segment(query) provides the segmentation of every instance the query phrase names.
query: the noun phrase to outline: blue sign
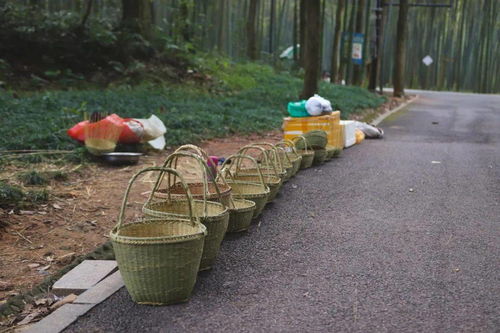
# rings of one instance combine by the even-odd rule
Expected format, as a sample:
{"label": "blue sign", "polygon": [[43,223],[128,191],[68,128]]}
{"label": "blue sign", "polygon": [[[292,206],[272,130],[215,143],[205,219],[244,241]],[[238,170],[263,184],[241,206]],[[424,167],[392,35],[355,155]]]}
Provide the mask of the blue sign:
{"label": "blue sign", "polygon": [[360,33],[353,33],[352,36],[352,53],[351,57],[354,64],[362,65],[363,63],[363,56],[364,48],[363,50],[364,40],[364,34]]}

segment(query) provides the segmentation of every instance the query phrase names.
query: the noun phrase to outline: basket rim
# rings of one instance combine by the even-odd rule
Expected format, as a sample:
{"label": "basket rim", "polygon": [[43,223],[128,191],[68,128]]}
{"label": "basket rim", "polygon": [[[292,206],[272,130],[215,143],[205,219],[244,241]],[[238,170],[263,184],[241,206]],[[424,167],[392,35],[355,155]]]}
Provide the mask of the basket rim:
{"label": "basket rim", "polygon": [[229,207],[229,211],[230,213],[235,212],[239,213],[248,212],[253,210],[256,208],[256,204],[253,201],[240,198],[235,198],[232,200],[239,202],[239,203],[243,203],[247,205],[246,207]]}
{"label": "basket rim", "polygon": [[[143,205],[142,211],[145,213],[160,217],[167,216],[165,217],[180,216],[186,216],[186,214],[179,214],[160,211],[155,210],[153,207],[162,204],[166,201],[161,201],[159,202],[150,202]],[[228,208],[222,204],[218,202],[206,201],[206,206],[217,206],[222,208],[221,212],[215,215],[197,216],[198,218],[207,219],[213,219],[222,217],[228,213]],[[203,200],[199,200],[193,199],[192,202],[204,205],[205,202]],[[172,202],[182,202],[186,200],[175,200]],[[148,213],[153,212],[155,213]]]}
{"label": "basket rim", "polygon": [[[267,194],[270,192],[269,185],[268,187],[266,183],[265,189],[263,189],[261,184],[254,183],[250,182],[240,181],[229,181],[228,184],[235,184],[248,185],[256,187],[260,187],[258,188],[261,189],[261,192],[258,192],[254,194],[243,194],[246,195],[256,195]],[[237,193],[233,193],[234,196],[239,195],[241,195]]]}
{"label": "basket rim", "polygon": [[[194,240],[207,235],[206,227],[203,224],[199,223],[192,225],[190,220],[171,217],[170,216],[165,218],[145,218],[137,220],[134,222],[123,225],[118,229],[118,226],[113,227],[109,234],[111,241],[122,244],[141,245],[168,244]],[[199,229],[195,233],[171,236],[143,237],[123,236],[118,233],[124,229],[137,226],[137,225],[160,224],[169,224],[174,222],[177,223],[184,223],[189,227]]]}

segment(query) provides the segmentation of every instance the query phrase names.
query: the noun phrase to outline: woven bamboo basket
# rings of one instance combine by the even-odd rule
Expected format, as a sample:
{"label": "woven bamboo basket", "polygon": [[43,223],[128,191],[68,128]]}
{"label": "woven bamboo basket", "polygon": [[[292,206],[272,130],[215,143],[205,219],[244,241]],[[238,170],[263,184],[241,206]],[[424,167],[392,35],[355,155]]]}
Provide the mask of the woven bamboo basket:
{"label": "woven bamboo basket", "polygon": [[285,182],[289,180],[294,174],[293,172],[294,168],[292,163],[284,148],[280,146],[275,146],[276,151],[282,167],[284,169],[286,173],[283,180]]}
{"label": "woven bamboo basket", "polygon": [[276,144],[276,146],[282,147],[285,149],[286,153],[288,159],[292,165],[292,175],[291,177],[295,176],[300,169],[301,162],[302,158],[302,156],[298,154],[294,144],[293,141],[284,139]]}
{"label": "woven bamboo basket", "polygon": [[333,146],[327,145],[326,148],[325,147],[327,153],[325,161],[328,161],[332,159],[335,152],[337,148]]}
{"label": "woven bamboo basket", "polygon": [[[199,156],[190,153],[178,152],[170,155],[165,162],[165,165],[169,166],[175,163],[177,159],[182,157],[196,160],[202,171],[202,182],[204,185],[203,196],[203,200],[193,200],[193,212],[194,216],[199,218],[202,223],[206,226],[208,234],[205,241],[200,267],[200,271],[207,270],[211,268],[215,261],[222,241],[226,232],[229,220],[229,211],[224,205],[218,202],[211,202],[207,200],[208,189],[207,172],[207,166]],[[165,198],[158,198],[156,192],[164,177],[163,172],[158,178],[149,199],[143,207],[143,213],[147,216],[157,217],[172,216],[180,217],[186,216],[187,210],[186,206],[178,203],[177,197],[171,197],[167,191]],[[168,185],[172,182],[176,183],[176,178],[168,177]],[[213,183],[217,191],[217,183],[213,179]],[[168,190],[171,186],[167,186]]]}
{"label": "woven bamboo basket", "polygon": [[231,198],[231,202],[229,207],[228,207],[230,215],[228,227],[227,231],[232,233],[246,231],[250,227],[255,209],[256,209],[256,204],[254,201],[242,199]]}
{"label": "woven bamboo basket", "polygon": [[264,148],[270,157],[268,160],[270,163],[274,163],[275,166],[278,171],[284,175],[282,177],[284,182],[288,181],[292,175],[293,167],[291,163],[288,159],[286,155],[286,151],[281,147],[265,142],[258,143],[254,143],[249,146],[255,146]]}
{"label": "woven bamboo basket", "polygon": [[[258,157],[258,162],[259,162],[261,171],[263,175],[269,174],[273,175],[277,175],[283,180],[287,174],[275,150],[273,145],[268,143],[260,143],[258,144],[252,144],[244,146],[238,151],[238,154],[251,155],[250,152],[253,150],[258,150],[260,155]],[[256,168],[246,169],[240,168],[240,174],[252,174],[256,175],[258,173]],[[266,148],[262,147],[266,145]]]}
{"label": "woven bamboo basket", "polygon": [[[263,176],[257,161],[250,156],[240,154],[236,154],[227,158],[223,165],[221,174],[225,176],[233,191],[233,196],[236,198],[249,200],[254,202],[256,206],[253,214],[253,218],[257,218],[262,212],[268,200],[270,193],[269,188],[264,181]],[[260,182],[258,183],[246,182],[232,179],[231,176],[237,173],[235,169],[240,165],[239,161],[244,159],[251,160],[255,165],[260,177]]]}
{"label": "woven bamboo basket", "polygon": [[314,159],[314,151],[308,149],[307,142],[303,136],[298,136],[294,138],[294,142],[297,142],[302,141],[303,143],[304,150],[297,150],[297,152],[302,158],[301,162],[300,169],[305,169],[311,167]]}
{"label": "woven bamboo basket", "polygon": [[[256,145],[248,145],[240,148],[240,153],[244,155],[249,153],[254,150],[259,152],[262,159],[260,166],[256,163],[255,168],[247,169],[241,168],[241,159],[237,162],[236,171],[232,174],[235,176],[234,180],[248,181],[253,182],[260,182],[260,173],[264,177],[264,181],[271,191],[268,198],[268,203],[272,202],[277,196],[282,186],[286,174],[286,171],[283,171],[285,174],[279,173],[280,167],[278,157],[275,151],[267,150],[260,146]],[[263,170],[270,170],[275,173],[273,174],[264,173]],[[244,176],[252,176],[248,178]]]}
{"label": "woven bamboo basket", "polygon": [[332,154],[332,158],[336,158],[340,157],[340,156],[342,153],[342,149],[337,147],[337,149],[336,147]]}
{"label": "woven bamboo basket", "polygon": [[[303,135],[306,140],[308,147],[315,149],[324,149],[326,146],[328,142],[327,134],[325,131],[321,130],[313,130],[303,134]],[[305,146],[303,142],[298,142],[296,146],[297,146],[297,149],[304,149],[304,145]]]}
{"label": "woven bamboo basket", "polygon": [[[195,284],[203,250],[204,240],[207,233],[206,228],[193,216],[191,207],[192,199],[189,190],[186,185],[186,200],[181,200],[188,208],[188,214],[186,219],[175,218],[170,216],[159,218],[142,218],[130,223],[124,224],[124,216],[129,194],[133,183],[143,173],[153,171],[160,171],[170,173],[176,173],[175,170],[155,167],[143,169],[132,177],[127,188],[122,204],[117,225],[110,231],[110,237],[120,272],[127,290],[134,301],[140,304],[163,305],[188,301]],[[182,176],[175,174],[180,178],[183,184]]]}
{"label": "woven bamboo basket", "polygon": [[320,165],[324,163],[326,159],[327,155],[327,150],[325,149],[314,149],[314,154],[313,165]]}
{"label": "woven bamboo basket", "polygon": [[[209,191],[207,195],[207,200],[221,203],[225,206],[229,205],[231,190],[230,186],[221,179],[216,185],[212,182],[209,183]],[[203,159],[207,163],[211,163],[207,153],[202,149],[194,145],[183,145],[176,150],[175,153],[180,152],[191,153],[196,155]],[[194,199],[202,200],[203,196],[203,191],[204,185],[201,181],[197,183],[187,183],[190,189]],[[170,194],[173,198],[182,197],[185,195],[183,188],[180,183],[174,183],[169,190]],[[160,198],[166,198],[167,189],[161,188],[156,191],[156,196]],[[206,169],[210,179],[215,179],[217,175],[212,175],[210,169]],[[177,158],[176,163],[173,168],[177,168]]]}
{"label": "woven bamboo basket", "polygon": [[[263,175],[264,183],[269,187],[270,193],[268,199],[268,203],[275,199],[281,188],[282,184],[282,180],[280,177],[273,175]],[[253,175],[237,174],[232,176],[232,180],[239,181],[260,184],[260,175]]]}

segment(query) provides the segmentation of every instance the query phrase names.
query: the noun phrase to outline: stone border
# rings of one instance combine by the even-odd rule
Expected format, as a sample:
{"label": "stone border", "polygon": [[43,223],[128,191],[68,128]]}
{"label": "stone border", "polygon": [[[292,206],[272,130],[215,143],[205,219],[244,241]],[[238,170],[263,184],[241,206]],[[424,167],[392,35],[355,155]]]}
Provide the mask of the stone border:
{"label": "stone border", "polygon": [[77,258],[71,263],[47,278],[41,283],[29,290],[11,298],[4,304],[0,305],[0,318],[15,314],[22,312],[26,304],[33,302],[33,300],[39,296],[47,293],[55,282],[65,274],[78,265],[84,260],[114,260],[115,258],[111,243],[108,241],[90,253]]}
{"label": "stone border", "polygon": [[106,278],[77,297],[73,303],[63,305],[63,306],[42,319],[42,320],[38,322],[20,329],[20,332],[25,333],[46,333],[44,332],[58,333],[64,330],[81,316],[85,314],[94,307],[108,298],[124,286],[123,280],[119,271],[117,271]]}
{"label": "stone border", "polygon": [[384,119],[393,114],[397,112],[398,112],[412,103],[419,99],[419,95],[416,95],[415,97],[402,104],[395,108],[379,115],[373,121],[369,122],[375,126],[378,126]]}

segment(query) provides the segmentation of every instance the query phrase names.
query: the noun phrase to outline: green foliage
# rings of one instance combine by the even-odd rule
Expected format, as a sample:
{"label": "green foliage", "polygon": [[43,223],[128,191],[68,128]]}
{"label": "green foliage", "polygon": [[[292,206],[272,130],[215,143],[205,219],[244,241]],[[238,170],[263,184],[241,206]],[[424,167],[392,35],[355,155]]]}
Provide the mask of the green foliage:
{"label": "green foliage", "polygon": [[17,175],[17,177],[24,185],[29,186],[35,186],[44,185],[48,183],[48,179],[45,176],[34,170],[29,171],[21,173]]}
{"label": "green foliage", "polygon": [[91,15],[86,25],[82,25],[80,13],[65,10],[50,12],[43,9],[14,2],[0,2],[0,53],[2,57],[0,64],[0,80],[5,80],[17,88],[21,84],[17,82],[20,77],[31,80],[27,86],[31,88],[36,87],[43,87],[50,83],[56,83],[60,86],[82,84],[86,76],[97,83],[106,83],[107,78],[101,74],[105,72],[112,73],[116,68],[115,64],[120,63],[126,66],[138,59],[151,59],[155,53],[149,42],[143,39],[140,35],[117,29],[120,13],[119,8],[110,7],[105,16],[97,18]]}
{"label": "green foliage", "polygon": [[26,192],[25,200],[26,204],[30,204],[32,205],[36,204],[40,204],[48,202],[49,198],[49,193],[46,189],[42,189],[44,190],[30,191]]}
{"label": "green foliage", "polygon": [[10,185],[0,180],[0,208],[6,208],[11,207],[16,205],[24,199],[25,195],[23,191],[18,187]]}
{"label": "green foliage", "polygon": [[[122,86],[107,90],[59,91],[35,93],[22,98],[15,98],[5,93],[0,93],[0,112],[3,116],[3,120],[0,124],[0,149],[75,149],[79,145],[67,136],[66,130],[81,120],[83,112],[98,111],[116,113],[123,117],[147,117],[151,114],[156,114],[164,122],[168,129],[166,136],[167,145],[177,145],[237,133],[246,133],[261,132],[279,128],[286,113],[287,102],[296,100],[302,86],[302,81],[286,73],[275,73],[271,67],[248,63],[238,64],[223,60],[208,59],[204,62],[200,60],[197,70],[208,70],[212,77],[211,85],[202,88],[189,84],[166,86],[158,86],[147,84],[134,87]],[[334,85],[323,83],[320,87],[320,94],[331,101],[335,109],[341,109],[343,119],[364,109],[376,107],[384,102],[384,98],[370,93],[362,88]],[[85,159],[84,149],[80,149],[75,155],[67,158]]]}
{"label": "green foliage", "polygon": [[46,203],[49,199],[49,193],[46,189],[38,190],[34,190],[25,192],[19,187],[8,184],[6,182],[0,181],[0,208],[25,208],[30,207],[36,204]]}

